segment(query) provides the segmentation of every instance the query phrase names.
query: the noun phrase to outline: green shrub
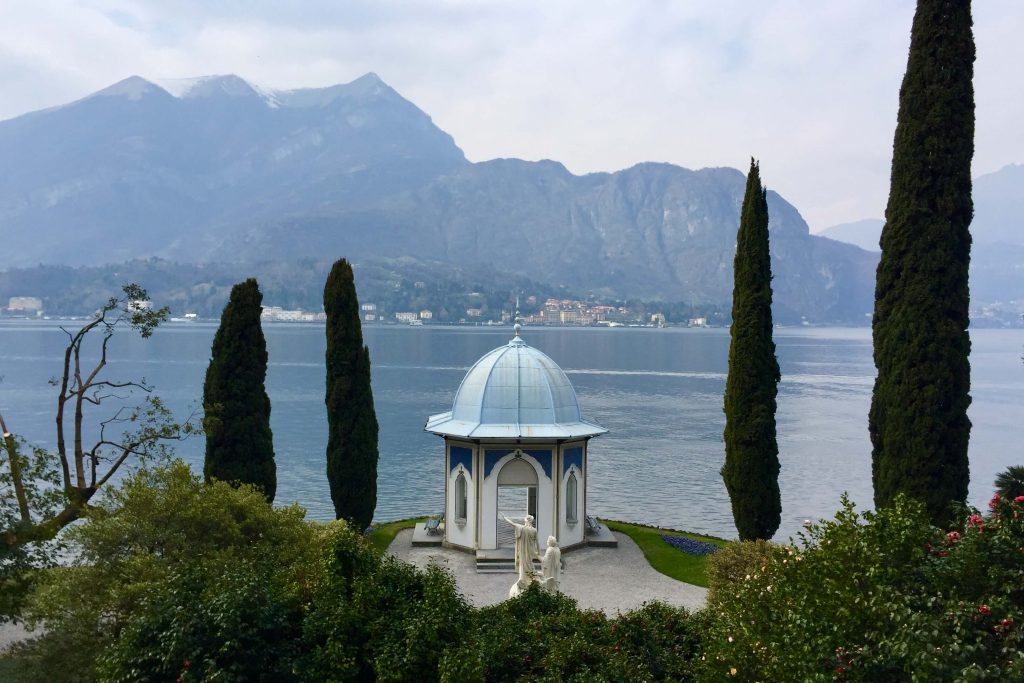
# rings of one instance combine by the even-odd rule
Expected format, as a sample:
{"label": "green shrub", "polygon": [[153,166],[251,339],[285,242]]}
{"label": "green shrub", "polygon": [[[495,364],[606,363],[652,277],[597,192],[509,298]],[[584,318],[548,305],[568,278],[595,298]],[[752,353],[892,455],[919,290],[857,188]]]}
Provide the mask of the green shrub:
{"label": "green shrub", "polygon": [[469,624],[470,608],[457,591],[453,577],[439,568],[431,567],[424,571],[390,557],[379,559],[373,547],[358,534],[346,527],[335,534],[326,555],[325,571],[304,623],[304,656],[297,666],[302,678],[308,680],[432,681],[438,679],[439,662],[446,650],[461,641]]}
{"label": "green shrub", "polygon": [[762,539],[733,542],[708,556],[706,566],[709,590],[707,600],[709,605],[715,605],[721,596],[727,595],[736,585],[744,581],[746,577],[757,572],[770,561],[774,553],[783,551],[780,547]]}
{"label": "green shrub", "polygon": [[858,515],[846,497],[834,521],[810,525],[799,536],[799,545],[774,554],[763,568],[718,596],[705,645],[702,676],[709,680],[849,680],[1018,680],[1024,677],[1024,659],[1020,627],[1024,614],[1021,596],[1024,585],[1024,538],[1021,501],[996,500],[988,518],[971,512],[962,528],[942,532],[931,527],[923,505],[899,496],[891,507]]}
{"label": "green shrub", "polygon": [[294,681],[293,668],[301,642],[302,620],[301,605],[284,591],[272,566],[242,557],[224,565],[221,560],[191,563],[175,571],[164,581],[153,587],[153,592],[114,643],[99,657],[99,680],[125,683],[161,680],[272,681]]}
{"label": "green shrub", "polygon": [[222,574],[248,562],[261,564],[278,573],[289,567],[304,567],[314,555],[319,528],[304,521],[304,512],[296,506],[274,510],[258,490],[245,486],[237,489],[220,482],[206,485],[180,460],[168,467],[136,473],[89,514],[85,522],[68,530],[68,541],[80,551],[73,565],[45,571],[28,601],[23,614],[30,626],[45,624],[45,635],[18,647],[15,654],[22,665],[21,680],[51,683],[95,679],[98,656],[115,643],[137,618],[153,624],[153,601],[170,600],[163,592],[175,589],[183,575],[194,575],[200,565],[210,571],[210,586],[217,586]]}
{"label": "green shrub", "polygon": [[460,648],[448,651],[441,663],[441,680],[454,682],[551,681],[692,681],[692,666],[699,644],[692,618],[682,609],[654,603],[614,620],[599,611],[580,611],[572,599],[560,594],[552,595],[532,586],[518,598],[478,610],[473,614],[474,628]]}

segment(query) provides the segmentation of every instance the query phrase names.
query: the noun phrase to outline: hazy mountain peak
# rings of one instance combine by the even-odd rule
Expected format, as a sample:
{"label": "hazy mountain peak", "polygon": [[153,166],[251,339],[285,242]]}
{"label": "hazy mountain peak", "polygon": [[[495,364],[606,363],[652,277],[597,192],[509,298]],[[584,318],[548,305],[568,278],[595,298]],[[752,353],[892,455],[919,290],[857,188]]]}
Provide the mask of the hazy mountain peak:
{"label": "hazy mountain peak", "polygon": [[124,97],[130,100],[138,100],[148,94],[161,90],[158,85],[137,75],[133,75],[120,81],[87,97]]}
{"label": "hazy mountain peak", "polygon": [[371,71],[351,81],[349,85],[354,86],[358,85],[369,86],[374,86],[372,85],[389,87],[380,77],[379,75]]}
{"label": "hazy mountain peak", "polygon": [[831,226],[817,233],[820,236],[857,246],[864,250],[877,252],[880,250],[879,243],[880,234],[884,225],[884,219],[868,218],[860,220]]}
{"label": "hazy mountain peak", "polygon": [[270,106],[276,107],[278,103],[273,91],[257,86],[234,74],[226,75],[210,75],[190,78],[162,79],[156,81],[158,85],[170,94],[179,99],[209,99],[222,97],[233,98],[260,97]]}

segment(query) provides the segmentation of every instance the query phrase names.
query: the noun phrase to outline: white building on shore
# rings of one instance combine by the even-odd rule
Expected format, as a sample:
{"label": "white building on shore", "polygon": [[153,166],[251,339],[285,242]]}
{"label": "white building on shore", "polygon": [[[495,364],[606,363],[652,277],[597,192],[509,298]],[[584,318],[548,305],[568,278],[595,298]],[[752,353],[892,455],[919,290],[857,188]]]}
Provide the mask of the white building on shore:
{"label": "white building on shore", "polygon": [[445,438],[445,545],[472,551],[489,551],[512,544],[512,529],[501,517],[521,518],[527,514],[533,515],[540,539],[555,536],[562,549],[585,543],[586,513],[587,452],[589,439],[608,431],[582,418],[575,391],[564,372],[550,357],[524,343],[517,324],[515,336],[509,343],[484,355],[468,372],[460,385],[451,411],[429,417],[424,430]]}

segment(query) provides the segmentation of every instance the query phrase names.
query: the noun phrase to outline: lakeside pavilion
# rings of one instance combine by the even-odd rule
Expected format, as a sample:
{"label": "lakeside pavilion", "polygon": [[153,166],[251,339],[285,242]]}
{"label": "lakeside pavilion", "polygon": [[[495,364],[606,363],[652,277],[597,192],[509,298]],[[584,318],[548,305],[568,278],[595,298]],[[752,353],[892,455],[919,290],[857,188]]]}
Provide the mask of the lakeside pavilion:
{"label": "lakeside pavilion", "polygon": [[429,417],[424,430],[443,437],[445,450],[445,517],[443,545],[481,554],[514,546],[514,532],[503,516],[521,521],[526,514],[533,515],[541,546],[552,535],[564,550],[585,544],[586,534],[587,447],[590,439],[608,430],[583,420],[575,392],[565,373],[550,357],[523,342],[518,323],[512,341],[482,356],[468,371],[457,392],[451,411]]}

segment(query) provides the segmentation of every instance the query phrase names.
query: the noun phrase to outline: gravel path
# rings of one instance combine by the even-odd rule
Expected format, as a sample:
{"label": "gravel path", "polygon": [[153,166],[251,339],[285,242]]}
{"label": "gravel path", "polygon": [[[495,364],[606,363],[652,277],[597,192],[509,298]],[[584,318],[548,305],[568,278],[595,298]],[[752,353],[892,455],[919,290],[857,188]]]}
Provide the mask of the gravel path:
{"label": "gravel path", "polygon": [[[610,615],[634,610],[646,602],[657,600],[692,610],[704,607],[707,589],[675,580],[657,572],[651,567],[635,542],[626,535],[616,532],[618,548],[587,547],[563,554],[565,566],[561,576],[561,591],[576,600],[581,608],[603,610]],[[493,605],[505,599],[515,578],[514,574],[478,574],[475,569],[475,557],[470,554],[439,547],[411,547],[412,529],[400,531],[388,549],[389,554],[422,568],[432,563],[444,567],[454,574],[460,592],[475,606]]]}

